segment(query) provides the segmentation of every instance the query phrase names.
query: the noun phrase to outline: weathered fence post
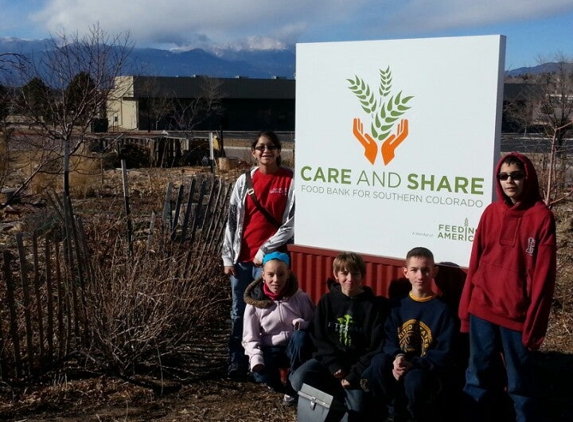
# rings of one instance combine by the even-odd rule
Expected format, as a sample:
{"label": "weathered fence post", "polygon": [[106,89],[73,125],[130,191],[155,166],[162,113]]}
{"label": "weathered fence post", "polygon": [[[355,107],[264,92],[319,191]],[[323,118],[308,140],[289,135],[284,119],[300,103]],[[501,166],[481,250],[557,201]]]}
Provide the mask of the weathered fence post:
{"label": "weathered fence post", "polygon": [[34,354],[32,329],[31,306],[30,292],[27,273],[27,262],[23,242],[23,233],[16,233],[16,240],[19,254],[20,266],[20,272],[23,297],[24,313],[26,337],[26,354],[28,365],[28,373],[30,374],[32,371],[34,359]]}
{"label": "weathered fence post", "polygon": [[[22,361],[18,330],[18,315],[16,307],[15,294],[15,288],[10,267],[11,259],[11,254],[7,251],[3,251],[4,266],[4,270],[6,285],[6,292],[7,302],[10,318],[10,335],[12,339],[13,352],[14,356],[16,378],[21,378],[23,374]],[[3,369],[3,377],[7,379],[8,375]]]}
{"label": "weathered fence post", "polygon": [[127,228],[127,234],[128,248],[130,255],[133,253],[133,240],[132,225],[130,209],[129,196],[129,189],[127,177],[127,172],[126,163],[124,159],[121,160],[122,176],[122,181],[124,196],[124,202],[126,214]]}

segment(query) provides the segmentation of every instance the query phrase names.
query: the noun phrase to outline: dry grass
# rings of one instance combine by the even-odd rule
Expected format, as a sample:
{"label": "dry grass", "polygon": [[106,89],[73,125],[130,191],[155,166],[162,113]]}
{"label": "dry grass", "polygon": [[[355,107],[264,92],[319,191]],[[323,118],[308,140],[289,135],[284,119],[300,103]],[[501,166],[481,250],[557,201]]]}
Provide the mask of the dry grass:
{"label": "dry grass", "polygon": [[[63,160],[60,154],[53,152],[44,152],[41,153],[33,152],[20,153],[15,165],[24,169],[24,177],[29,177],[41,167],[41,169],[32,179],[28,188],[28,192],[34,194],[40,194],[48,190],[59,190],[63,189]],[[98,185],[101,185],[102,174],[101,159],[93,155],[74,155],[70,157],[70,170],[69,175],[70,191],[75,197],[84,198],[94,196],[98,189]]]}

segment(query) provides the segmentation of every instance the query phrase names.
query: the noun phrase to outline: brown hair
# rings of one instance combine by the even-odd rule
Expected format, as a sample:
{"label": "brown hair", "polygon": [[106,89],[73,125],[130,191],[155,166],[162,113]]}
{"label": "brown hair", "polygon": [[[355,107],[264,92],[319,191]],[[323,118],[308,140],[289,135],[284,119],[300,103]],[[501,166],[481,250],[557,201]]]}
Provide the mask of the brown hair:
{"label": "brown hair", "polygon": [[350,272],[359,272],[364,277],[366,271],[366,267],[365,263],[363,259],[359,254],[352,252],[342,252],[334,259],[333,264],[333,270],[336,274],[336,272],[346,270]]}
{"label": "brown hair", "polygon": [[431,259],[435,264],[433,253],[428,249],[424,247],[416,247],[407,252],[406,261],[407,263],[409,259],[413,257]]}

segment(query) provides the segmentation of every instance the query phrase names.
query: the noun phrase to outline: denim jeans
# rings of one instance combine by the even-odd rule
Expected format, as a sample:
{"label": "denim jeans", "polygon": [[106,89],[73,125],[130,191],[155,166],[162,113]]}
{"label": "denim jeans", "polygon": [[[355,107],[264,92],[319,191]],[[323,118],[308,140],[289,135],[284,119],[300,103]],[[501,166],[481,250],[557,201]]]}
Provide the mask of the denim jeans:
{"label": "denim jeans", "polygon": [[487,409],[493,406],[499,401],[500,394],[504,394],[504,381],[507,380],[507,391],[513,402],[517,422],[539,421],[538,398],[538,392],[536,386],[534,356],[522,343],[522,332],[507,329],[474,316],[470,314],[470,353],[469,364],[466,374],[466,383],[463,391],[470,400],[472,416],[474,420],[484,420],[489,417],[485,414]]}
{"label": "denim jeans", "polygon": [[316,359],[311,359],[298,368],[297,370],[290,374],[289,379],[292,386],[295,391],[300,391],[304,383],[329,394],[342,403],[345,403],[347,412],[343,420],[348,421],[364,421],[364,392],[359,388],[343,388],[339,379],[335,378],[330,372],[328,368]]}
{"label": "denim jeans", "polygon": [[244,299],[244,293],[248,285],[254,280],[262,276],[262,267],[257,267],[251,262],[235,263],[235,276],[230,276],[232,297],[232,303],[230,316],[231,318],[231,333],[229,343],[230,363],[242,366],[246,366],[246,358],[244,350],[242,346],[243,322],[244,313],[246,305]]}
{"label": "denim jeans", "polygon": [[431,415],[440,385],[440,380],[437,372],[416,368],[411,368],[399,382],[392,375],[394,357],[384,353],[379,353],[373,357],[370,364],[363,373],[363,378],[368,381],[368,387],[373,397],[373,401],[379,406],[385,404],[390,415],[407,419],[412,417],[416,420],[433,420]]}
{"label": "denim jeans", "polygon": [[[263,371],[253,374],[256,382],[265,384],[275,390],[280,391],[283,387],[280,377],[279,368],[289,368],[291,373],[312,357],[312,341],[308,332],[301,330],[295,330],[292,334],[287,345],[283,346],[265,347],[262,348],[265,369]],[[286,393],[292,396],[296,395],[288,382]]]}

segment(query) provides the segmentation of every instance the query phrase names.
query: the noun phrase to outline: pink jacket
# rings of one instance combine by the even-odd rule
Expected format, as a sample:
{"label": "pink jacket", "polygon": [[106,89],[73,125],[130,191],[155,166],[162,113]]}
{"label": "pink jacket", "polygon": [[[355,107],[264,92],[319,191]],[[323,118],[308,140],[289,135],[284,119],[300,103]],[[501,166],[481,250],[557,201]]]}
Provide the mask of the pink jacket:
{"label": "pink jacket", "polygon": [[246,304],[244,317],[243,336],[242,344],[249,359],[251,369],[258,364],[264,364],[262,348],[273,346],[286,346],[296,325],[302,330],[307,329],[313,318],[315,306],[308,295],[299,288],[296,277],[291,273],[287,282],[285,295],[281,300],[273,301],[263,293],[263,282],[262,277],[254,281],[247,287],[244,297]]}

